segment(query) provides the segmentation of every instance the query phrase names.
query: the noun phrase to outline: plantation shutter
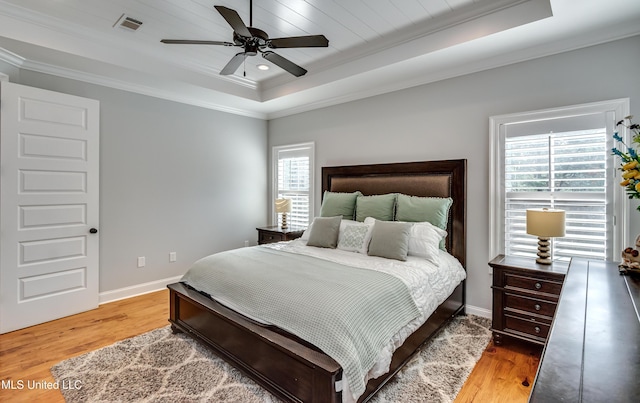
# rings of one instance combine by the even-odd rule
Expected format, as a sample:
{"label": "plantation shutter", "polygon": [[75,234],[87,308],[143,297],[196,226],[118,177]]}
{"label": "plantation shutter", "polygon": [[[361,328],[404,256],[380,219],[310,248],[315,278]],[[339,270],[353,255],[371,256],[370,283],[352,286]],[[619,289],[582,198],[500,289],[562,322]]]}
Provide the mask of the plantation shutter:
{"label": "plantation shutter", "polygon": [[537,249],[537,237],[526,234],[526,208],[548,208],[566,210],[566,237],[552,239],[552,258],[556,260],[568,260],[572,257],[583,257],[593,259],[605,259],[613,257],[609,241],[613,237],[612,176],[607,174],[607,160],[610,153],[604,113],[513,124],[504,128],[504,194],[505,254],[534,257]]}
{"label": "plantation shutter", "polygon": [[[311,171],[313,152],[313,144],[306,144],[304,145],[277,148],[275,153],[277,158],[277,173],[275,198],[286,198],[292,200],[292,211],[287,216],[287,222],[292,227],[305,227],[309,224],[310,212]],[[277,223],[281,226],[281,215],[277,213]]]}

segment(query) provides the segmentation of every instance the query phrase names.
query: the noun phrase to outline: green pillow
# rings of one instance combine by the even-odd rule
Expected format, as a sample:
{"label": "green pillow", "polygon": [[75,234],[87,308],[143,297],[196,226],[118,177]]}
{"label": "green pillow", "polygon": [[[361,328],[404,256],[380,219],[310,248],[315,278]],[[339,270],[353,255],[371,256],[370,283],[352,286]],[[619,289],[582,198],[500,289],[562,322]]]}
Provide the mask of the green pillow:
{"label": "green pillow", "polygon": [[413,223],[386,221],[382,221],[376,220],[373,229],[369,246],[368,254],[372,256],[376,256],[404,261],[407,260],[409,240]]}
{"label": "green pillow", "polygon": [[339,230],[342,218],[340,215],[335,217],[319,217],[315,218],[311,226],[310,231],[309,238],[307,242],[307,246],[313,246],[327,248],[336,248],[338,241]]}
{"label": "green pillow", "polygon": [[449,209],[453,202],[451,198],[425,197],[410,196],[402,194],[397,194],[396,215],[395,219],[398,221],[417,222],[428,222],[439,228],[446,230],[448,221]]}
{"label": "green pillow", "polygon": [[346,219],[353,220],[356,204],[356,198],[362,193],[358,191],[351,193],[343,193],[324,191],[323,199],[320,211],[320,217],[329,217],[342,216]]}
{"label": "green pillow", "polygon": [[356,221],[362,222],[368,217],[372,217],[379,220],[386,221],[392,221],[394,216],[394,209],[396,201],[396,194],[384,194],[386,195],[358,196],[356,200]]}

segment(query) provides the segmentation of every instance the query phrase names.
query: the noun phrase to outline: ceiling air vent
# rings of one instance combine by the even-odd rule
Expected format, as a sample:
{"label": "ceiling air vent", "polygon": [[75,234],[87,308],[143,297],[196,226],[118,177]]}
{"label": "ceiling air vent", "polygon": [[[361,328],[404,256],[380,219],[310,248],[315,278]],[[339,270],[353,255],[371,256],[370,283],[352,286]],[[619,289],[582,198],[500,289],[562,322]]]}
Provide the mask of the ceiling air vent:
{"label": "ceiling air vent", "polygon": [[117,26],[124,29],[132,31],[136,31],[143,23],[140,21],[133,18],[129,17],[125,14],[122,14],[121,16],[116,22],[113,26],[115,27]]}

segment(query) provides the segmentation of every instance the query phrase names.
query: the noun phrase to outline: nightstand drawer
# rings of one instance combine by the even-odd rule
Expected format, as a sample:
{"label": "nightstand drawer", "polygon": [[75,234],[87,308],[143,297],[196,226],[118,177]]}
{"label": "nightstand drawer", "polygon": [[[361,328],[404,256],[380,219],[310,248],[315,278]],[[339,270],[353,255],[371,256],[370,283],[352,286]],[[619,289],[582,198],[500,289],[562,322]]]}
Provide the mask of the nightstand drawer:
{"label": "nightstand drawer", "polygon": [[259,240],[258,238],[259,243],[268,243],[277,242],[285,240],[285,236],[284,234],[280,234],[267,232],[260,231],[259,234]]}
{"label": "nightstand drawer", "polygon": [[551,317],[554,315],[557,305],[556,303],[533,298],[526,297],[509,293],[505,293],[504,309],[514,309],[528,312],[533,314]]}
{"label": "nightstand drawer", "polygon": [[492,321],[493,341],[495,345],[500,345],[505,337],[511,337],[532,342],[540,345],[544,344],[556,311],[558,302],[567,268],[566,264],[558,262],[548,265],[537,264],[536,259],[511,256],[497,255],[489,264],[493,270],[493,281],[492,285],[493,301]]}
{"label": "nightstand drawer", "polygon": [[557,297],[560,293],[562,287],[562,283],[532,276],[525,277],[507,272],[505,274],[505,289],[516,289],[530,292],[550,294]]}
{"label": "nightstand drawer", "polygon": [[526,334],[532,336],[545,340],[549,332],[550,326],[549,324],[541,323],[539,321],[535,321],[509,315],[505,315],[505,326],[504,331],[508,332],[513,331]]}

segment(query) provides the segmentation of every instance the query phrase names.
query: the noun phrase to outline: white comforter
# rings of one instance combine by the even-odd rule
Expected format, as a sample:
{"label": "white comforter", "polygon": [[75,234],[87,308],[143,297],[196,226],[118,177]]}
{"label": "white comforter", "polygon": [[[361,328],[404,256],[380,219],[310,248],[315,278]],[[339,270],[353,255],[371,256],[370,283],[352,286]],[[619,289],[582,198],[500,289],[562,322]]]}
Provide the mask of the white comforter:
{"label": "white comforter", "polygon": [[[289,242],[284,242],[262,245],[266,247],[311,256],[332,261],[346,265],[380,271],[393,275],[403,281],[407,286],[420,311],[421,315],[406,326],[392,338],[380,354],[373,368],[369,371],[367,380],[375,378],[388,372],[393,353],[399,346],[403,344],[407,337],[422,325],[441,303],[445,301],[455,288],[466,276],[466,272],[458,260],[446,252],[440,250],[438,258],[440,264],[436,266],[425,259],[409,255],[406,262],[371,256],[335,249],[329,249],[306,246],[306,242],[299,239]],[[353,396],[350,391],[345,379],[343,379],[343,403],[356,402],[359,396]]]}

